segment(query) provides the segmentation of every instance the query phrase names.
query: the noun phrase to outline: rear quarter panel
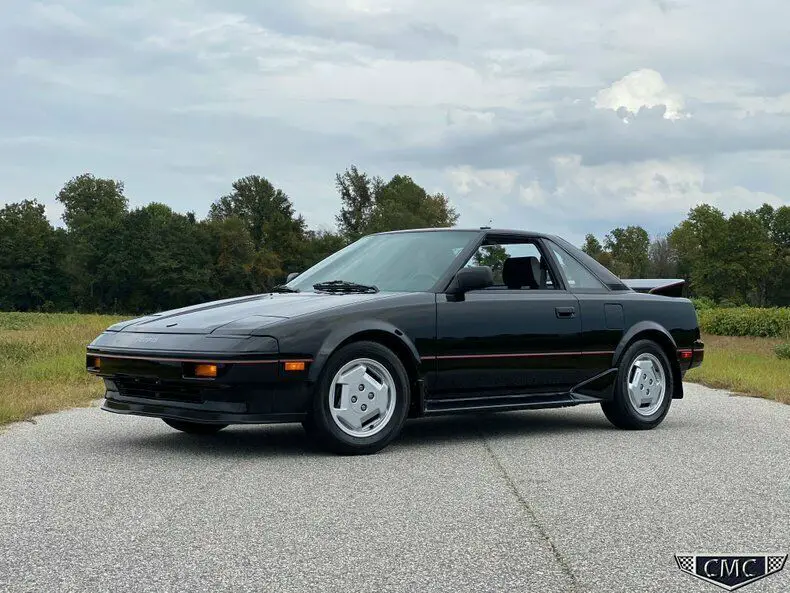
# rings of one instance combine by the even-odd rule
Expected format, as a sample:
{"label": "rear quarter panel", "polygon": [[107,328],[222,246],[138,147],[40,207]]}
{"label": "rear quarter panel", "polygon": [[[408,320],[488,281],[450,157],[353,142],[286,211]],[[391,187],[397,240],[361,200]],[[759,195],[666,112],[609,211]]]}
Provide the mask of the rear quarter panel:
{"label": "rear quarter panel", "polygon": [[634,334],[634,329],[649,323],[653,323],[663,328],[669,333],[677,348],[691,348],[699,335],[698,322],[696,312],[690,300],[683,298],[671,297],[637,293],[625,293],[620,300],[623,304],[625,325],[626,331],[624,339]]}

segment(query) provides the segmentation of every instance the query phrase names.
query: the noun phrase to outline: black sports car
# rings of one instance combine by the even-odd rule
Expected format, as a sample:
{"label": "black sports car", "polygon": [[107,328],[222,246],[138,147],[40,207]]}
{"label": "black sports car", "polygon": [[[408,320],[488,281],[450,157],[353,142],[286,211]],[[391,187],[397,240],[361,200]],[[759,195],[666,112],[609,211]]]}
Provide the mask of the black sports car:
{"label": "black sports car", "polygon": [[146,316],[111,326],[87,347],[87,369],[106,381],[105,411],[159,417],[175,429],[193,433],[213,433],[232,423],[302,422],[306,431],[339,453],[370,453],[382,449],[398,435],[406,418],[449,413],[567,406],[600,402],[607,419],[622,429],[648,429],[657,426],[667,414],[672,398],[683,398],[682,378],[688,369],[701,364],[704,354],[696,314],[690,301],[681,297],[682,280],[622,281],[595,260],[559,237],[536,233],[484,228],[472,230],[440,229],[402,231],[365,236],[269,293],[225,300]]}

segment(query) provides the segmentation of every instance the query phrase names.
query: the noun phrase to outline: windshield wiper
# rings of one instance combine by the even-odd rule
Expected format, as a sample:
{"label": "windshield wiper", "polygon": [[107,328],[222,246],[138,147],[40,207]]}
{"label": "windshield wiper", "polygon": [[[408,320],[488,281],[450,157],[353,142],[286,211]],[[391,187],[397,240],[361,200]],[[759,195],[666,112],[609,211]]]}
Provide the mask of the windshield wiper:
{"label": "windshield wiper", "polygon": [[322,282],[314,284],[313,289],[328,292],[342,293],[345,292],[376,293],[380,290],[376,286],[360,284],[358,283],[341,280],[331,280],[333,281]]}
{"label": "windshield wiper", "polygon": [[297,289],[291,288],[285,285],[279,285],[274,287],[271,291],[271,292],[286,293],[296,293],[301,292]]}

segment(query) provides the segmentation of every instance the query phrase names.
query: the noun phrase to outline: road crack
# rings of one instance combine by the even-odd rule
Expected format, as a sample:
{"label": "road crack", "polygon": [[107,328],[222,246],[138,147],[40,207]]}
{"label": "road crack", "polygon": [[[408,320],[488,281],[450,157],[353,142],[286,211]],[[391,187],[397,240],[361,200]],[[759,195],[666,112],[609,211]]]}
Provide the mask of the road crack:
{"label": "road crack", "polygon": [[495,453],[482,432],[480,432],[480,437],[487,452],[495,464],[518,503],[549,548],[552,555],[562,571],[570,581],[573,593],[578,593],[582,591],[581,586],[569,563],[556,546],[545,527],[540,522],[534,510],[526,499],[519,490],[513,478],[507,471],[499,458]]}

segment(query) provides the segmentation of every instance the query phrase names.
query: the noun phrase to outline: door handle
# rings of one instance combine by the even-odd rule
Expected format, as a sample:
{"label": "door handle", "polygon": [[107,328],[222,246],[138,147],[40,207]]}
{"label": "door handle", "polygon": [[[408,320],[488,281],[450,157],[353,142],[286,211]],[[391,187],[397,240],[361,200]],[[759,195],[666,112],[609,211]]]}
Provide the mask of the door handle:
{"label": "door handle", "polygon": [[556,307],[555,310],[556,316],[559,318],[571,318],[575,317],[575,307]]}

